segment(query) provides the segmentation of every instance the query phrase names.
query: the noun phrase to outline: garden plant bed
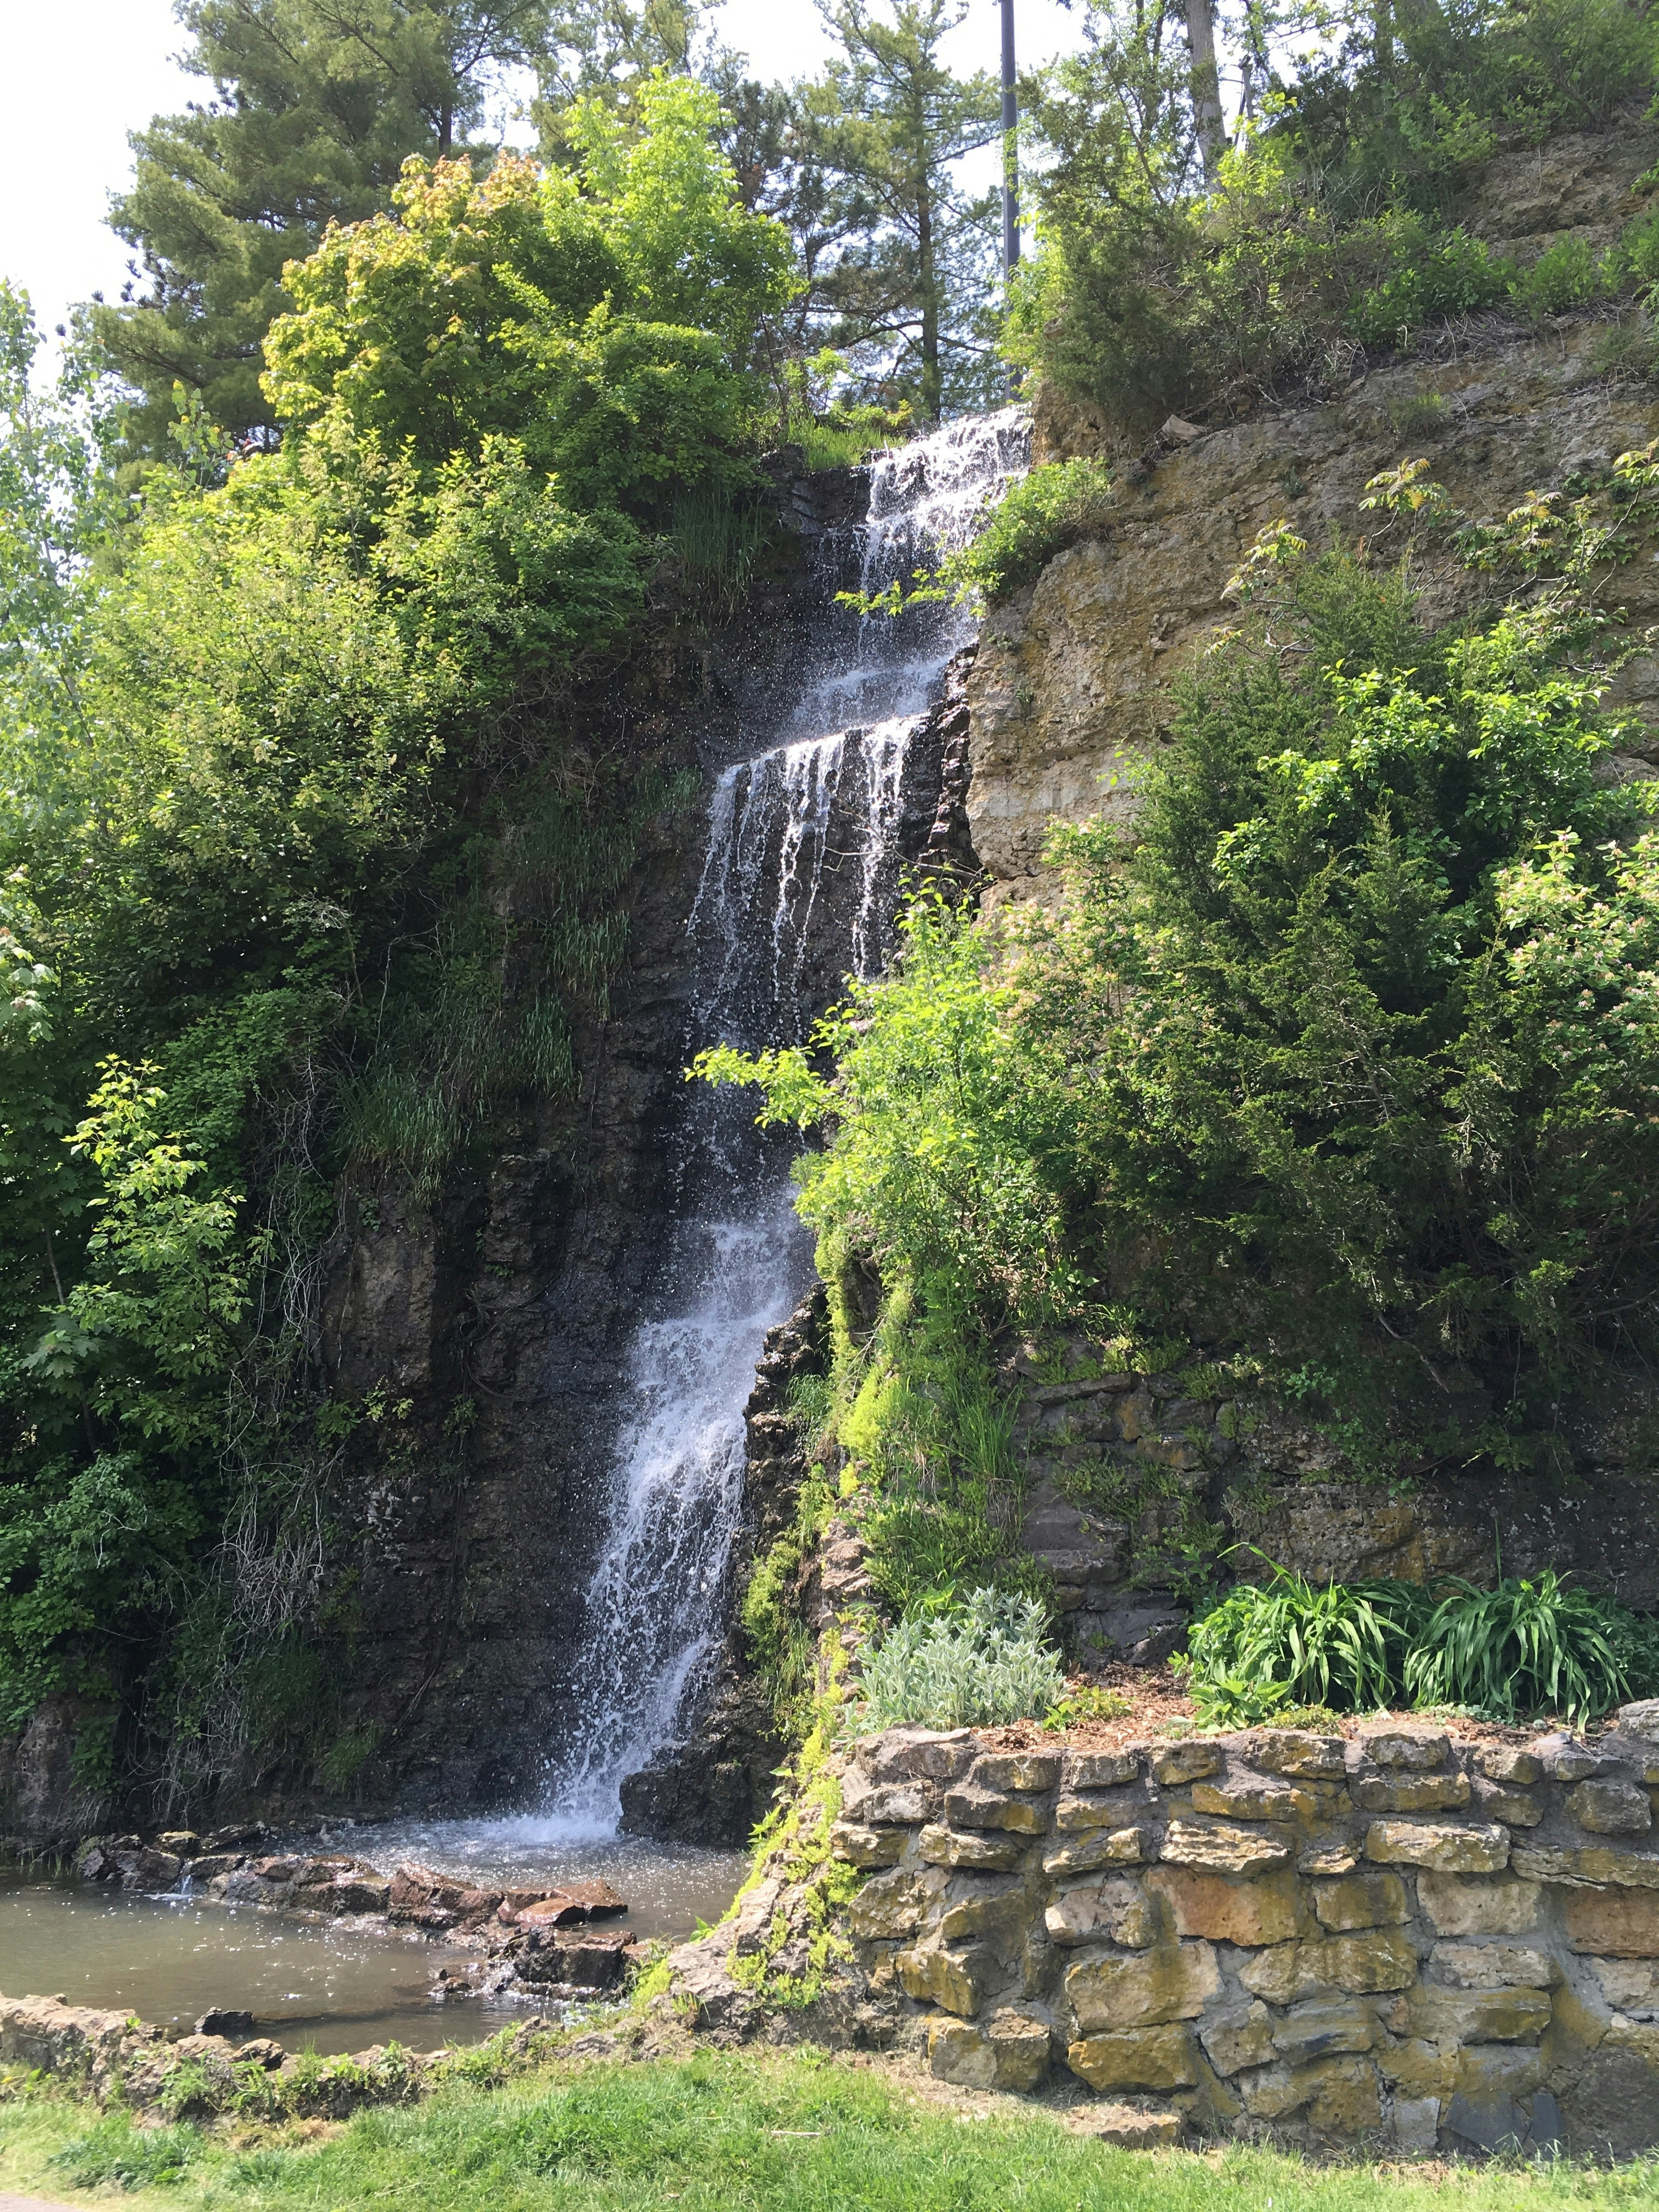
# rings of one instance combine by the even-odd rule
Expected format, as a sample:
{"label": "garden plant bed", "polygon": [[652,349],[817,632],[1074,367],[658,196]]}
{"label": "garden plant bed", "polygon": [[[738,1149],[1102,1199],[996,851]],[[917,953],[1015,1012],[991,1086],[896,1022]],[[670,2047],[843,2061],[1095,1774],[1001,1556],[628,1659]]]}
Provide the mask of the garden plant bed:
{"label": "garden plant bed", "polygon": [[[1083,1750],[1119,1750],[1157,1738],[1229,1732],[1199,1729],[1193,1699],[1183,1686],[1183,1677],[1168,1662],[1149,1666],[1113,1662],[1073,1683],[1073,1692],[1110,1691],[1128,1701],[1129,1710],[1120,1717],[1074,1719],[1061,1730],[1031,1719],[977,1731],[988,1747],[1000,1750],[1038,1750],[1060,1745]],[[1317,1731],[1355,1740],[1364,1732],[1388,1722],[1405,1727],[1431,1725],[1459,1744],[1521,1745],[1545,1734],[1565,1732],[1595,1740],[1607,1723],[1591,1723],[1586,1729],[1560,1716],[1547,1716],[1514,1724],[1487,1720],[1444,1707],[1423,1712],[1383,1707],[1362,1715],[1321,1713]],[[1267,1729],[1287,1724],[1267,1723]]]}

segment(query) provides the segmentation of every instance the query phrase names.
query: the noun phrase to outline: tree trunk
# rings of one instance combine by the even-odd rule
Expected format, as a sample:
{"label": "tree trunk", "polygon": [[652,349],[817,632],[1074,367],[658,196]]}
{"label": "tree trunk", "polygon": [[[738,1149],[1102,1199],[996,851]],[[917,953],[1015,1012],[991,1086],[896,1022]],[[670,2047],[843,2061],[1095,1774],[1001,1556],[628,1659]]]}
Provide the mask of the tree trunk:
{"label": "tree trunk", "polygon": [[448,159],[452,153],[453,111],[452,100],[446,98],[441,109],[438,154],[440,159]]}
{"label": "tree trunk", "polygon": [[1386,80],[1392,76],[1395,56],[1394,22],[1390,0],[1375,0],[1372,15],[1374,63],[1380,75]]}
{"label": "tree trunk", "polygon": [[1224,142],[1215,45],[1213,0],[1186,0],[1186,14],[1192,64],[1194,112],[1206,186],[1214,187]]}
{"label": "tree trunk", "polygon": [[942,405],[942,378],[939,342],[939,306],[935,274],[935,254],[930,182],[924,171],[917,198],[917,236],[921,322],[921,393],[923,413],[931,422],[939,420]]}

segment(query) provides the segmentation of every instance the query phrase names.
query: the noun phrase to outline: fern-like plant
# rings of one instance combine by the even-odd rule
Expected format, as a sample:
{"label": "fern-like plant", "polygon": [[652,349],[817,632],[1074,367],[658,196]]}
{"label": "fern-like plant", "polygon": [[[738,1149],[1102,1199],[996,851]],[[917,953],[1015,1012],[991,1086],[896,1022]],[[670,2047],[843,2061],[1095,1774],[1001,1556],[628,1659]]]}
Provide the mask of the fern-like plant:
{"label": "fern-like plant", "polygon": [[1600,1716],[1631,1693],[1630,1674],[1620,1649],[1623,1608],[1565,1585],[1553,1569],[1534,1578],[1508,1577],[1488,1591],[1452,1577],[1405,1659],[1405,1687],[1413,1705],[1461,1704],[1492,1717],[1510,1720],[1554,1713],[1580,1723]]}
{"label": "fern-like plant", "polygon": [[973,1591],[958,1613],[901,1620],[862,1661],[862,1704],[851,1723],[854,1733],[867,1734],[906,1722],[939,1728],[1001,1724],[1046,1714],[1065,1694],[1064,1673],[1056,1653],[1043,1639],[1044,1610],[1032,1599],[982,1589]]}

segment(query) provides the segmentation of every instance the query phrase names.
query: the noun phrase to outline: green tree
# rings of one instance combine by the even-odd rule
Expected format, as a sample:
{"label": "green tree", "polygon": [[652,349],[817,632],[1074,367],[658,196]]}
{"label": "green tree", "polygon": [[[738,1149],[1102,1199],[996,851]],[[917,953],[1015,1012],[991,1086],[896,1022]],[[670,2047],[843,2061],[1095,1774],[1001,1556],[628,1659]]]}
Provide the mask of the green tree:
{"label": "green tree", "polygon": [[[281,449],[237,453],[196,404],[133,489],[119,487],[112,397],[76,356],[55,389],[33,378],[38,338],[24,299],[0,291],[0,1729],[57,1684],[115,1689],[180,1742],[210,1708],[217,1717],[183,1764],[200,1781],[237,1757],[271,1642],[318,1603],[319,1498],[356,1411],[321,1402],[316,1359],[316,1249],[335,1224],[338,1176],[401,1177],[431,1193],[499,1102],[560,1101],[573,1085],[573,1002],[600,994],[627,947],[616,896],[670,781],[619,745],[599,763],[559,710],[637,623],[662,532],[688,485],[713,504],[749,480],[755,331],[794,286],[786,234],[742,205],[705,87],[656,77],[628,117],[593,98],[572,113],[572,166],[410,164],[392,211],[326,234],[267,343]],[[487,877],[509,835],[530,901],[508,916]],[[282,1601],[239,1612],[248,1544]],[[304,1576],[293,1582],[283,1530],[303,1527]]]}
{"label": "green tree", "polygon": [[744,210],[719,143],[715,95],[688,80],[656,78],[641,90],[638,133],[597,97],[579,101],[568,121],[577,164],[572,171],[507,159],[477,185],[459,163],[412,173],[399,189],[398,213],[331,235],[294,281],[297,311],[272,326],[267,389],[276,410],[296,425],[333,423],[351,445],[434,465],[458,453],[476,458],[490,434],[514,435],[574,504],[646,509],[665,488],[747,477],[740,449],[754,393],[747,367],[761,318],[786,304],[795,288],[787,236],[777,223]]}
{"label": "green tree", "polygon": [[581,100],[595,97],[631,118],[641,88],[659,70],[676,76],[693,74],[697,39],[705,10],[694,0],[641,0],[637,7],[627,0],[554,0],[538,65],[538,94],[531,109],[549,160],[568,161],[572,150],[564,124],[568,112]]}
{"label": "green tree", "polygon": [[283,269],[312,252],[330,222],[354,222],[387,207],[405,158],[494,150],[468,143],[502,70],[536,61],[544,51],[550,0],[180,0],[179,17],[191,38],[185,65],[213,87],[208,100],[134,133],[135,181],[113,204],[112,225],[139,253],[143,270],[119,303],[94,302],[88,325],[124,379],[143,396],[129,432],[137,451],[166,454],[175,382],[203,394],[210,416],[236,436],[271,441],[276,420],[260,389],[261,344],[269,323],[289,304]]}
{"label": "green tree", "polygon": [[863,375],[889,399],[908,395],[927,420],[987,396],[993,372],[988,311],[999,233],[993,220],[994,195],[969,198],[953,173],[963,156],[994,140],[1000,130],[1000,91],[986,72],[957,78],[940,58],[941,43],[966,12],[955,0],[821,0],[822,12],[844,49],[821,80],[802,88],[797,134],[799,161],[836,181],[842,199],[830,212],[836,249],[819,255],[812,298],[829,341],[848,350]]}

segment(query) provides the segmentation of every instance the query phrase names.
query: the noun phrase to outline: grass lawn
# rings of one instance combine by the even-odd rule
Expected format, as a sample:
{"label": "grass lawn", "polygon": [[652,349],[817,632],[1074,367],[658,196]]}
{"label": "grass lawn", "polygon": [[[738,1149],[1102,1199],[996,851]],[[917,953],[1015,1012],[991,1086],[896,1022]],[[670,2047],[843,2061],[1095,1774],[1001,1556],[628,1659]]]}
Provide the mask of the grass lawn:
{"label": "grass lawn", "polygon": [[1135,2153],[1115,2150],[1066,2131],[1052,2112],[992,2100],[941,2102],[884,2069],[827,2059],[810,2051],[783,2056],[704,2053],[686,2060],[564,2068],[493,2091],[450,2087],[411,2109],[365,2112],[344,2126],[204,2131],[186,2126],[148,2130],[63,2097],[29,2094],[0,2104],[0,2189],[151,2207],[306,2208],[306,2212],[347,2212],[373,2204],[406,2212],[512,2212],[555,2207],[570,2212],[677,2204],[694,2212],[1064,2212],[1106,2206],[1118,2212],[1528,2212],[1548,2206],[1659,2207],[1659,2161],[1607,2171],[1569,2162],[1415,2166],[1356,2162],[1322,2167],[1257,2150]]}

